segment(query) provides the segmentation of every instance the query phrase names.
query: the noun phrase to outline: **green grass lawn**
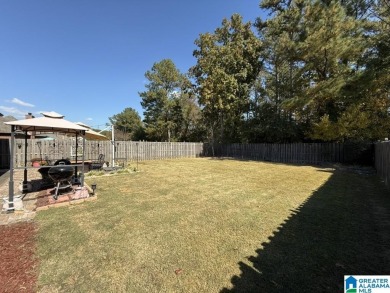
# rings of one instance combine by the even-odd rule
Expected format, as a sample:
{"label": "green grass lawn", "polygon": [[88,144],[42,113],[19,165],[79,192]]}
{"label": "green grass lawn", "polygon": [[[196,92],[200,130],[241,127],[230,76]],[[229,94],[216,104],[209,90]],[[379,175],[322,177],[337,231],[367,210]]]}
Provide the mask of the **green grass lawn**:
{"label": "green grass lawn", "polygon": [[389,229],[389,197],[386,190],[374,176],[359,175],[354,173],[314,167],[277,164],[248,161],[200,159],[140,162],[140,172],[87,178],[88,184],[97,183],[98,200],[78,205],[39,212],[36,218],[38,223],[39,290],[43,292],[280,292],[342,292],[343,274],[389,274]]}

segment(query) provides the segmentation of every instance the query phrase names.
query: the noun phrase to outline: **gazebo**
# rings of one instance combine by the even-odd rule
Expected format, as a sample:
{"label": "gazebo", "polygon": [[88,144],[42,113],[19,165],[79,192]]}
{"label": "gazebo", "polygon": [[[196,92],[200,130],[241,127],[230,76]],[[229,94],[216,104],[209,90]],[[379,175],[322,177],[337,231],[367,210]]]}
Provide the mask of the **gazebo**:
{"label": "gazebo", "polygon": [[[77,138],[80,135],[83,139],[82,168],[84,170],[84,150],[86,134],[88,129],[75,123],[65,120],[63,115],[53,112],[42,112],[43,117],[6,122],[4,123],[11,126],[11,133],[10,152],[11,156],[10,165],[9,194],[9,201],[8,212],[14,212],[14,170],[15,136],[15,131],[24,131],[26,135],[25,138],[27,141],[27,132],[42,132],[40,133],[54,132],[77,136],[76,137],[76,151],[78,147]],[[25,156],[24,175],[24,184],[27,184],[27,169],[26,158]],[[25,148],[27,148],[27,143],[25,143]],[[76,177],[77,175],[77,165],[76,167]],[[28,153],[26,149],[25,154]],[[76,158],[76,164],[77,162],[77,156]],[[81,182],[82,186],[83,182]]]}

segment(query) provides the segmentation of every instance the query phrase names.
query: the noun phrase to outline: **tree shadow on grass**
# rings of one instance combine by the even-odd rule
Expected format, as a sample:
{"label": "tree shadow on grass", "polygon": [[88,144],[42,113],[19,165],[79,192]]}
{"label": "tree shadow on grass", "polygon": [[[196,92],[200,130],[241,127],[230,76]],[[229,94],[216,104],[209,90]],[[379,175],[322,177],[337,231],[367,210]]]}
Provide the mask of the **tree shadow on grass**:
{"label": "tree shadow on grass", "polygon": [[241,274],[231,278],[232,288],[222,288],[221,293],[238,292],[343,292],[344,275],[390,275],[390,269],[390,197],[389,190],[374,176],[365,176],[348,172],[336,170],[325,184],[316,191],[297,209],[292,211],[289,217],[269,239],[268,243],[262,243],[255,255],[239,262]]}

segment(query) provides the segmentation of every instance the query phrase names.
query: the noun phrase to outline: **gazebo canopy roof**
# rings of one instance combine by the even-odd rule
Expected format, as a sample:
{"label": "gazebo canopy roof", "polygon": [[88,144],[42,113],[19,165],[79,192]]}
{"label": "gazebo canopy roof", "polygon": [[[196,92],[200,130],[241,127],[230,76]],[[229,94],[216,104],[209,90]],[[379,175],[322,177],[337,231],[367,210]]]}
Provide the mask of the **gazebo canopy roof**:
{"label": "gazebo canopy roof", "polygon": [[91,127],[81,122],[76,122],[77,125],[87,128],[85,135],[86,139],[91,140],[109,140],[108,138],[100,133],[97,132],[91,129]]}
{"label": "gazebo canopy roof", "polygon": [[28,131],[47,132],[55,132],[77,134],[83,134],[89,129],[69,121],[63,119],[64,116],[55,112],[42,112],[43,117],[6,122],[4,123],[8,125],[15,126],[16,130]]}

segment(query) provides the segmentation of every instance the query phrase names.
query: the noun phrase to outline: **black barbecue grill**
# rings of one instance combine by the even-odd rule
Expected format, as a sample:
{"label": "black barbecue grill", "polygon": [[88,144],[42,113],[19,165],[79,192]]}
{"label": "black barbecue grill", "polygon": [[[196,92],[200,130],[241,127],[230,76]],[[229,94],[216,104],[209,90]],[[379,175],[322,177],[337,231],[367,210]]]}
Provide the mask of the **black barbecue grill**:
{"label": "black barbecue grill", "polygon": [[50,177],[56,184],[55,190],[55,194],[53,196],[54,199],[57,199],[58,197],[59,190],[67,189],[68,188],[72,188],[71,179],[74,173],[74,169],[73,167],[69,165],[65,165],[64,162],[61,162],[55,166],[51,167],[48,172],[48,173]]}

